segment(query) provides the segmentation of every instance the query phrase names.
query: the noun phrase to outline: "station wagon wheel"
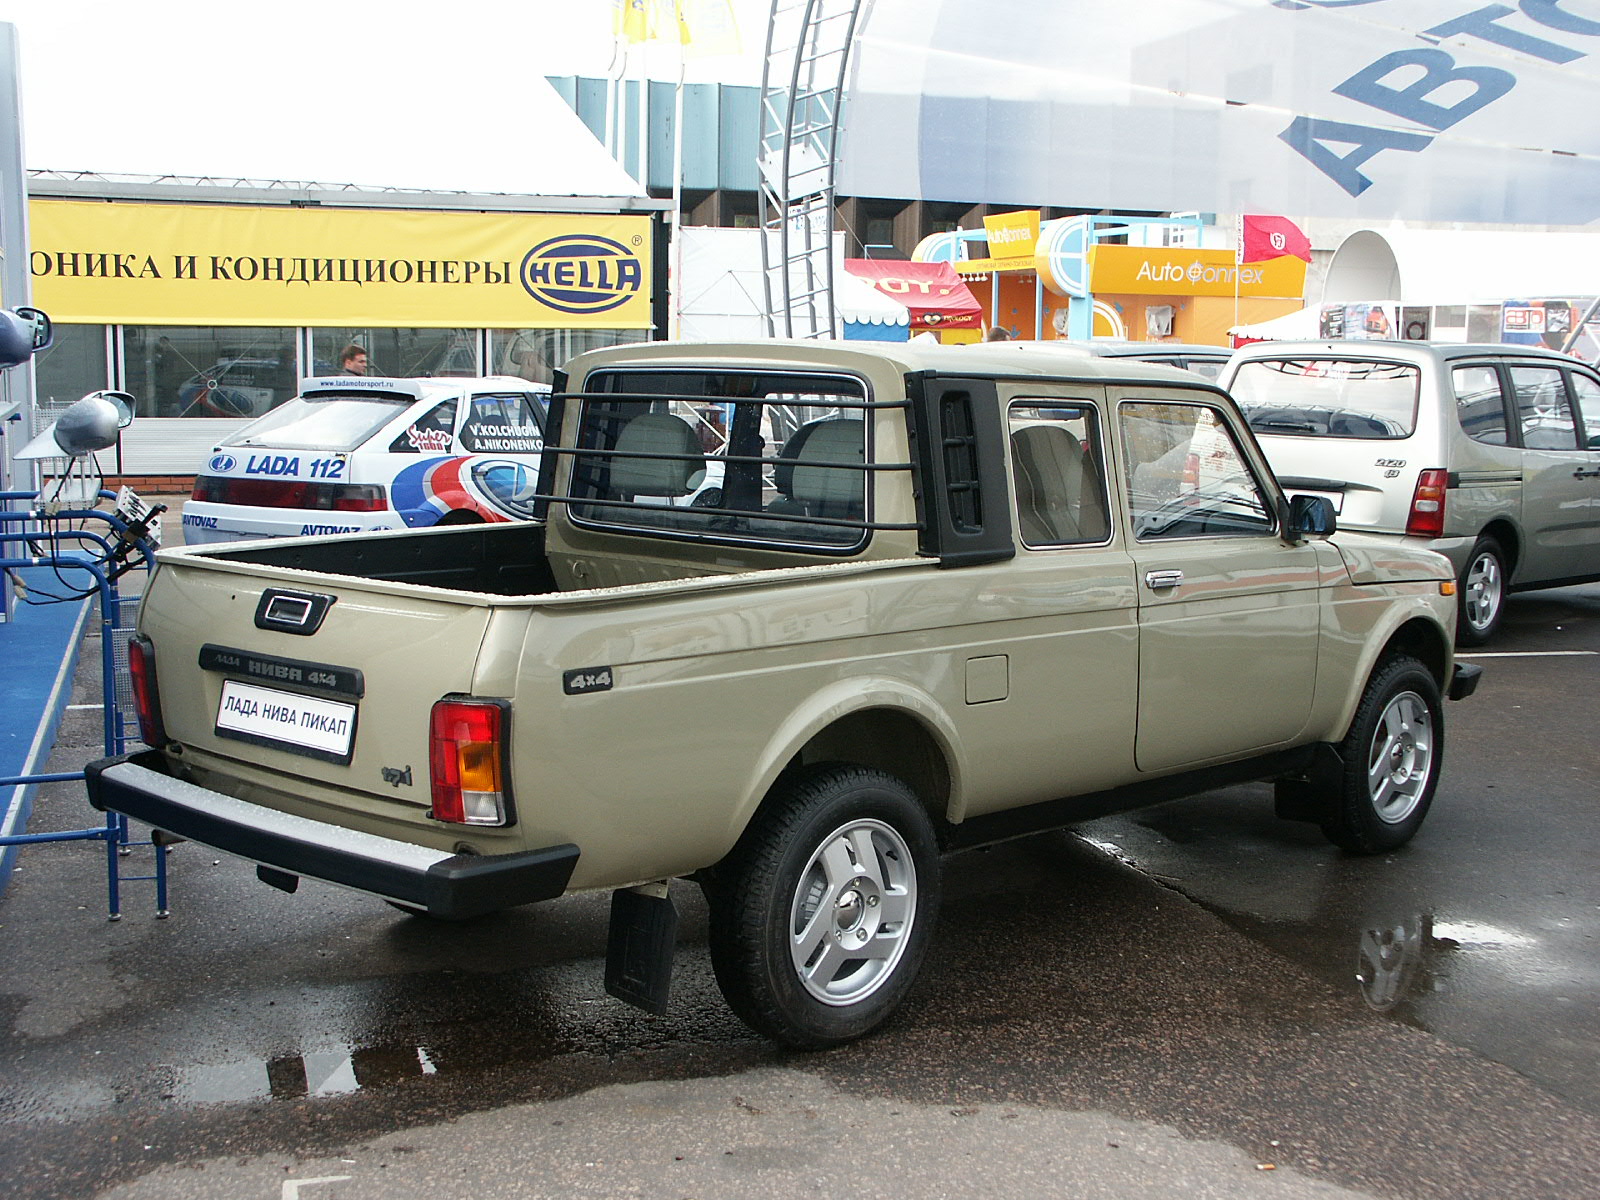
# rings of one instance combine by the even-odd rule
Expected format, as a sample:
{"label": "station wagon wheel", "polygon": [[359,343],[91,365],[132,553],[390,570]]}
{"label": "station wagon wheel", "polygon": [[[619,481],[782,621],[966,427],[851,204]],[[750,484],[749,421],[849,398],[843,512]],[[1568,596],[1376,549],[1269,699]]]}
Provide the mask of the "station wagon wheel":
{"label": "station wagon wheel", "polygon": [[939,861],[932,825],[920,802],[903,782],[880,771],[837,765],[811,768],[782,783],[708,886],[711,958],[718,981],[733,1011],[756,1031],[797,1048],[822,1048],[851,1040],[870,1032],[892,1013],[912,986],[929,944],[938,903]]}
{"label": "station wagon wheel", "polygon": [[1487,535],[1477,539],[1459,581],[1457,643],[1463,645],[1481,645],[1489,639],[1498,627],[1503,613],[1507,580],[1506,555],[1496,538]]}
{"label": "station wagon wheel", "polygon": [[1336,845],[1353,853],[1373,854],[1392,850],[1408,842],[1422,825],[1432,801],[1442,763],[1443,734],[1442,703],[1437,681],[1421,662],[1408,656],[1396,656],[1382,662],[1368,683],[1347,736],[1337,749],[1344,764],[1338,797],[1321,824],[1325,835]]}

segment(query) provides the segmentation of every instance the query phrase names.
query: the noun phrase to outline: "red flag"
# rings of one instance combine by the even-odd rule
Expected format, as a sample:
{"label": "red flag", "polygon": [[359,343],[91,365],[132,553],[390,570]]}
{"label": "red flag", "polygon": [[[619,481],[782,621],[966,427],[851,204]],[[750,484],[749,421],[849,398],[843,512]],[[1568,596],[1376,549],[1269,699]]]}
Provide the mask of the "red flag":
{"label": "red flag", "polygon": [[1245,263],[1269,260],[1288,255],[1298,257],[1309,263],[1311,259],[1311,248],[1309,240],[1302,230],[1287,218],[1261,215],[1244,215],[1242,219],[1239,262]]}

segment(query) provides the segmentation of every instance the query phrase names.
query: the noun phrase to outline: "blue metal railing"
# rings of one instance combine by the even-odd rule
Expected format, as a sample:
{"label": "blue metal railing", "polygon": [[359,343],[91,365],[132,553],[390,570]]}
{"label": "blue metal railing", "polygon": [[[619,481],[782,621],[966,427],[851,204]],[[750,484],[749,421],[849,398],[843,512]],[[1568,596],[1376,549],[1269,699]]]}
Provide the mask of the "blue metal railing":
{"label": "blue metal railing", "polygon": [[[96,594],[100,611],[103,750],[106,757],[123,753],[128,746],[127,717],[118,694],[119,665],[116,652],[132,631],[122,625],[122,602],[115,579],[138,566],[151,571],[153,547],[132,524],[116,513],[94,509],[47,510],[35,507],[21,510],[0,509],[0,570],[40,567],[87,573],[94,586],[81,595]],[[126,816],[108,812],[102,825],[56,832],[0,835],[0,847],[67,841],[103,841],[107,850],[108,918],[121,919],[120,884],[148,880],[155,883],[157,917],[168,915],[165,847],[154,832],[148,840],[132,841]],[[84,770],[0,777],[0,788],[84,780]],[[146,846],[154,851],[154,868],[149,875],[123,875],[120,861],[134,848]],[[113,539],[85,528],[61,528],[66,521],[100,521],[111,528]],[[0,492],[0,503],[38,501],[38,492]],[[5,553],[8,548],[19,544],[34,552],[20,555]],[[86,548],[67,548],[64,541]]]}

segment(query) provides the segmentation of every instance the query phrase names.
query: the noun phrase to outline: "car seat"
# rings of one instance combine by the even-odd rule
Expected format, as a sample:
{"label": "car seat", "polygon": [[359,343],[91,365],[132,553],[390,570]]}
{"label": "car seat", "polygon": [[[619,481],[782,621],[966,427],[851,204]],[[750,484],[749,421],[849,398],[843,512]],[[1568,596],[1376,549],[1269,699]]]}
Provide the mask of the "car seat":
{"label": "car seat", "polygon": [[[638,496],[676,498],[689,494],[693,490],[690,480],[705,469],[705,460],[699,439],[687,420],[667,413],[645,413],[630,420],[619,433],[610,466],[610,488],[613,499],[632,500]],[[674,457],[644,458],[622,457],[630,454],[648,454]]]}
{"label": "car seat", "polygon": [[860,419],[835,417],[810,422],[792,434],[780,452],[774,470],[773,482],[780,495],[766,507],[768,512],[858,520],[864,515],[865,471],[859,468],[864,462],[865,423]]}
{"label": "car seat", "polygon": [[1046,545],[1101,540],[1108,535],[1108,519],[1094,474],[1076,437],[1065,427],[1043,424],[1016,429],[1011,435],[1013,475],[1020,532],[1026,545]]}

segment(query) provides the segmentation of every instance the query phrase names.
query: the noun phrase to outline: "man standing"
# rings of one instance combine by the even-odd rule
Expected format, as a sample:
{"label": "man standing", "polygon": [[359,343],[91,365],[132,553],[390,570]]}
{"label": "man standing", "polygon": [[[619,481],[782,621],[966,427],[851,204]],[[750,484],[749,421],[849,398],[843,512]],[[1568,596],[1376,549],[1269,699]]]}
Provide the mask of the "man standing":
{"label": "man standing", "polygon": [[340,353],[340,373],[344,375],[352,375],[365,376],[368,371],[368,358],[366,350],[358,345],[352,344],[345,347]]}

